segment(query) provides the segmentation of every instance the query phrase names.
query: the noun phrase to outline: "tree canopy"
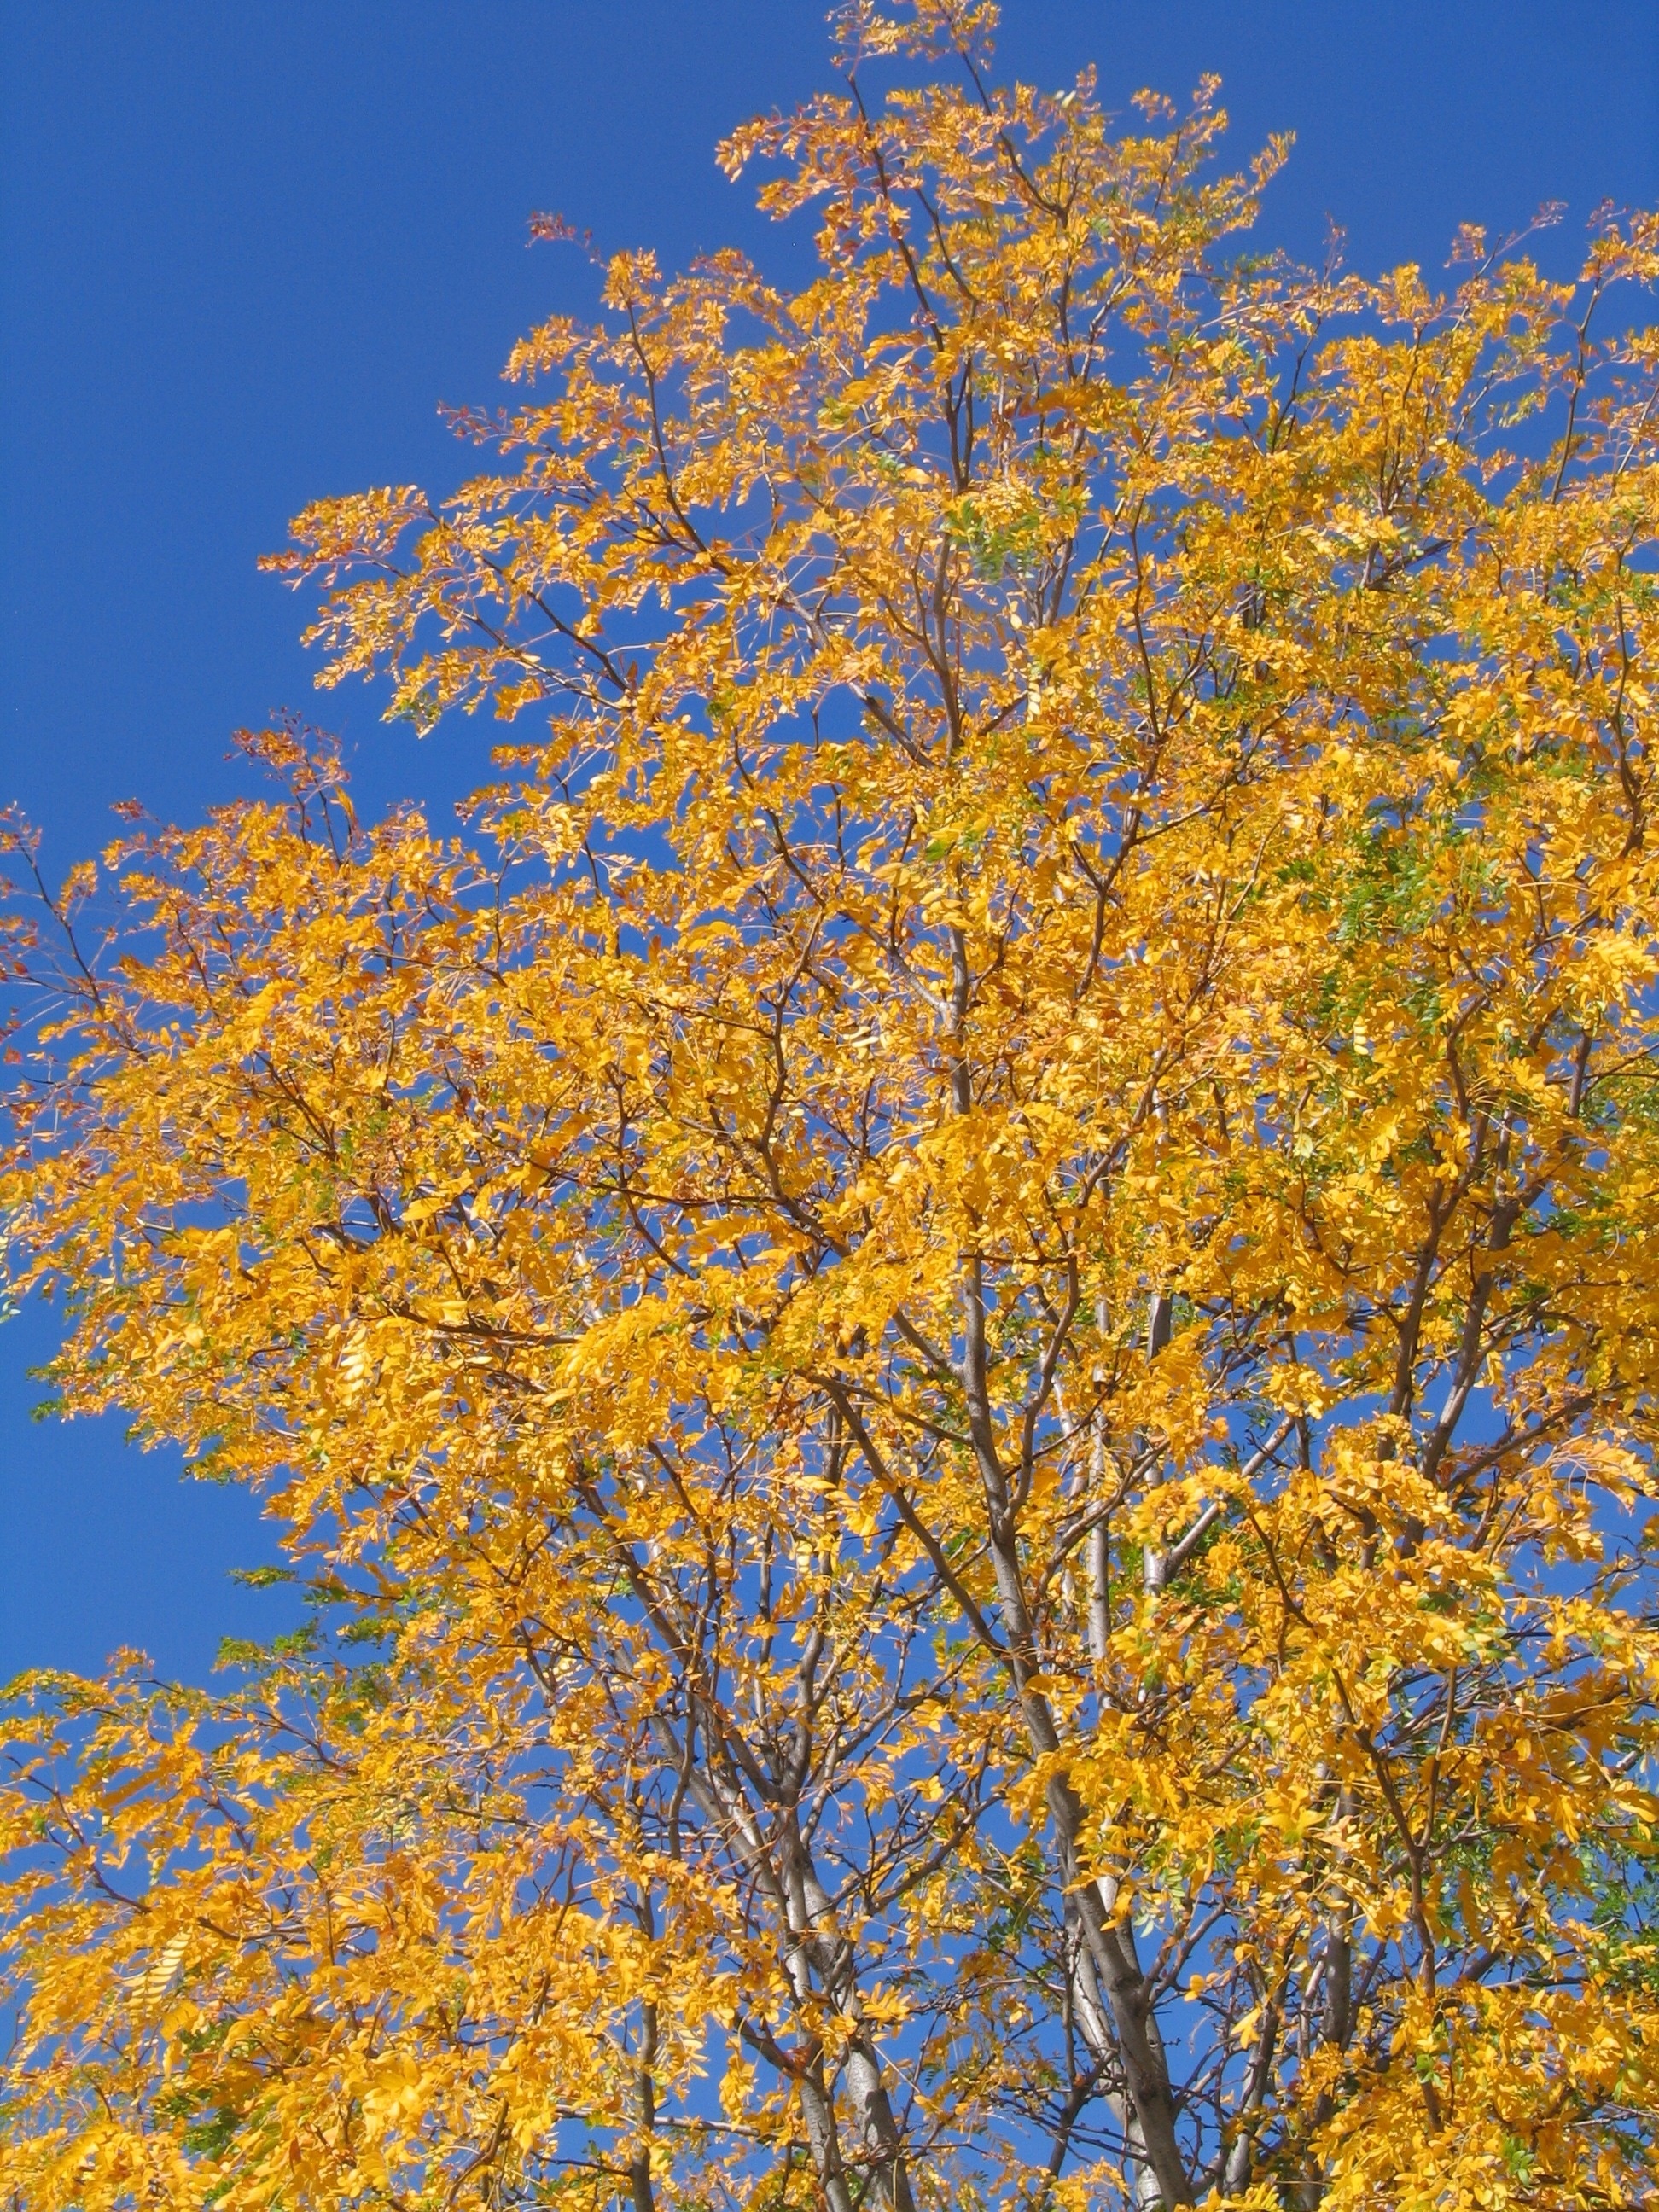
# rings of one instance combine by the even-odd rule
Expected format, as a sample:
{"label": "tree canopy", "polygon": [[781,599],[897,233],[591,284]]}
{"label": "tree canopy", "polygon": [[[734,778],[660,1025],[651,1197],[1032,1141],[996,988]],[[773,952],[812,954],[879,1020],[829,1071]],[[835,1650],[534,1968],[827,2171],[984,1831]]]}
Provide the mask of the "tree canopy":
{"label": "tree canopy", "polygon": [[986,4],[841,12],[836,92],[733,133],[723,164],[763,168],[763,208],[816,222],[816,273],[792,295],[730,252],[666,280],[645,252],[606,261],[598,320],[550,319],[514,349],[511,406],[457,416],[484,471],[449,497],[389,487],[308,509],[274,568],[319,593],[324,680],[390,677],[392,713],[425,729],[457,708],[514,725],[454,835],[408,809],[360,823],[331,745],[296,724],[244,739],[283,787],[179,830],[139,821],[57,894],[15,823],[16,1030],[1,1196],[13,1289],[63,1299],[55,1392],[267,1497],[309,1624],[200,1688],[161,1684],[130,1654],[100,1681],[27,1677],[8,1722],[4,2190],[29,2210],[600,2208],[1608,2207],[1652,2201],[1659,2093],[1654,1468],[1659,1358],[1659,866],[1653,842],[1659,336],[1613,294],[1659,278],[1659,222],[1599,217],[1576,282],[1467,231],[1445,280],[1304,270],[1243,242],[1285,146],[1225,173],[1215,86],[1115,125],[1086,76],[1059,96],[993,82]]}

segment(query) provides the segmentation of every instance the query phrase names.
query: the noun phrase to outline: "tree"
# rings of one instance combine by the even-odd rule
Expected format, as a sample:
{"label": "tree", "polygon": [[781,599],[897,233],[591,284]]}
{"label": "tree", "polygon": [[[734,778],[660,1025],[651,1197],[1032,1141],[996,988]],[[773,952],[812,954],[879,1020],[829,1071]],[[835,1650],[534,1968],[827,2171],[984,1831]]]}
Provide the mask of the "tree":
{"label": "tree", "polygon": [[[1658,872],[1652,842],[1659,338],[1608,316],[1611,288],[1659,276],[1659,222],[1601,220],[1576,284],[1465,233],[1454,288],[1305,271],[1237,246],[1285,149],[1218,177],[1215,87],[1114,138],[1087,76],[1059,98],[988,82],[988,6],[918,0],[913,15],[840,16],[841,92],[735,133],[725,164],[772,163],[764,208],[817,210],[817,274],[792,296],[726,252],[667,283],[642,252],[608,262],[599,322],[550,321],[514,353],[514,408],[457,418],[488,471],[445,502],[386,489],[308,510],[278,572],[321,586],[325,680],[390,672],[398,716],[489,708],[524,732],[448,838],[410,809],[361,827],[329,745],[295,726],[245,741],[288,787],[180,831],[138,823],[14,945],[55,996],[21,1040],[4,1192],[14,1286],[64,1297],[63,1410],[118,1408],[205,1475],[261,1487],[313,1608],[304,1633],[233,1662],[215,1692],[158,1685],[131,1655],[101,1683],[30,1677],[9,1724],[10,2201],[35,2208],[603,2206],[1637,2205],[1656,2185],[1654,1440],[1659,1364]],[[866,101],[889,58],[952,74]]]}

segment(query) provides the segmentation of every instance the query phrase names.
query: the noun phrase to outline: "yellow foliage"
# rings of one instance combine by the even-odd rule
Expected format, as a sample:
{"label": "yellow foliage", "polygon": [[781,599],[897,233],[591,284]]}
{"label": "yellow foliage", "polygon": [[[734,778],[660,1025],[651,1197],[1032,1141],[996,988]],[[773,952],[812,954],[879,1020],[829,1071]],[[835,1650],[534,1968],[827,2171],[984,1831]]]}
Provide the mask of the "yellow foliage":
{"label": "yellow foliage", "polygon": [[[1215,87],[1113,137],[1087,78],[1058,96],[989,82],[988,5],[838,11],[842,88],[727,142],[775,215],[812,210],[820,264],[793,298],[729,252],[666,281],[645,253],[611,263],[598,323],[549,322],[513,355],[514,410],[465,422],[494,470],[443,501],[393,488],[309,508],[276,568],[320,590],[324,680],[387,673],[399,717],[486,707],[524,731],[451,839],[410,809],[360,825],[330,750],[292,729],[245,740],[288,793],[124,842],[52,902],[17,824],[10,848],[49,910],[5,955],[50,989],[12,1082],[1,1195],[13,1287],[67,1293],[58,1391],[263,1492],[314,1609],[307,1635],[234,1662],[213,1692],[155,1685],[142,1664],[17,1685],[0,1807],[11,2004],[0,2196],[33,2212],[643,2207],[1636,2207],[1656,2194],[1655,1406],[1659,1386],[1659,866],[1653,830],[1659,343],[1604,293],[1659,270],[1653,219],[1598,229],[1576,285],[1466,235],[1454,284],[1309,274],[1237,245],[1285,149],[1218,175]],[[103,902],[118,957],[82,962],[77,932]]]}

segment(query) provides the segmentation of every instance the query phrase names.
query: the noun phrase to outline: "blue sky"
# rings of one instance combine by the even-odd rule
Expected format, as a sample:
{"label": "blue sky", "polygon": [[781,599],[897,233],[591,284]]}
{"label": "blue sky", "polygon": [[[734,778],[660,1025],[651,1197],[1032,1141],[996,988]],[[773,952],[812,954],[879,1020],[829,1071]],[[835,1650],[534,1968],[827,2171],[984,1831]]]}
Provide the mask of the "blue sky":
{"label": "blue sky", "polygon": [[[547,312],[585,307],[590,273],[577,254],[525,245],[530,212],[557,209],[606,247],[651,245],[666,266],[735,240],[786,275],[802,265],[805,236],[766,226],[713,166],[714,139],[757,109],[790,103],[828,78],[819,0],[0,0],[0,803],[19,801],[46,832],[46,864],[58,874],[109,837],[111,802],[137,796],[157,815],[185,819],[237,788],[228,732],[296,705],[341,731],[366,805],[409,794],[441,806],[482,775],[489,732],[467,722],[425,740],[380,726],[368,694],[313,700],[296,603],[253,568],[310,498],[389,480],[447,489],[465,462],[436,422],[437,402],[487,399],[514,337]],[[1564,268],[1595,204],[1659,202],[1659,0],[1006,0],[1001,70],[1059,86],[1093,60],[1110,106],[1149,83],[1181,98],[1205,70],[1220,73],[1241,162],[1271,130],[1294,130],[1297,151],[1267,206],[1263,239],[1312,254],[1334,218],[1355,267],[1439,264],[1460,221],[1516,228],[1547,198],[1570,205],[1544,256]],[[268,1634],[283,1601],[233,1587],[227,1571],[269,1551],[251,1500],[179,1482],[176,1462],[127,1450],[117,1428],[32,1424],[30,1367],[52,1350],[51,1316],[28,1312],[0,1330],[0,1678],[30,1663],[92,1668],[118,1644],[143,1645],[164,1671],[202,1678],[222,1634]]]}

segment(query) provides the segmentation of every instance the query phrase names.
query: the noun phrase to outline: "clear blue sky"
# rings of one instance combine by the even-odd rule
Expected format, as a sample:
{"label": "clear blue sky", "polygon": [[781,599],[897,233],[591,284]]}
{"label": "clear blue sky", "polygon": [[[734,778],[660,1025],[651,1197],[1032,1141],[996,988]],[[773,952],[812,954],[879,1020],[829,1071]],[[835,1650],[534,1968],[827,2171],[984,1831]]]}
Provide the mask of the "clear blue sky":
{"label": "clear blue sky", "polygon": [[[137,796],[157,815],[185,818],[234,788],[228,732],[312,699],[296,604],[252,566],[311,497],[386,481],[452,483],[464,460],[436,424],[435,402],[485,399],[514,337],[536,317],[586,303],[580,257],[524,243],[532,210],[558,209],[608,246],[652,245],[667,266],[730,240],[799,267],[802,239],[763,227],[712,164],[714,139],[756,109],[794,101],[828,76],[819,0],[0,0],[0,803],[19,800],[42,826],[58,872],[108,838],[111,801]],[[1298,149],[1264,217],[1265,237],[1311,254],[1330,216],[1346,228],[1352,265],[1439,264],[1458,222],[1517,228],[1546,198],[1570,203],[1569,225],[1546,250],[1559,263],[1598,201],[1659,202],[1659,0],[1006,0],[1002,70],[1058,86],[1092,59],[1111,106],[1148,83],[1181,97],[1205,70],[1219,72],[1241,160],[1272,130],[1293,129]],[[51,1350],[50,1316],[27,1313],[0,1331],[0,1678],[28,1663],[94,1668],[118,1643],[143,1645],[165,1671],[202,1678],[222,1633],[270,1633],[284,1601],[233,1588],[227,1570],[266,1555],[269,1542],[247,1498],[180,1484],[174,1462],[126,1449],[117,1429],[31,1424],[29,1367]],[[317,714],[343,733],[367,802],[410,793],[439,805],[477,777],[488,735],[471,722],[417,741],[378,723],[372,697],[333,694]]]}

